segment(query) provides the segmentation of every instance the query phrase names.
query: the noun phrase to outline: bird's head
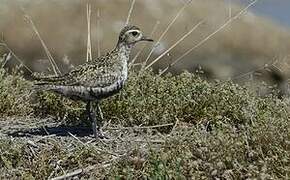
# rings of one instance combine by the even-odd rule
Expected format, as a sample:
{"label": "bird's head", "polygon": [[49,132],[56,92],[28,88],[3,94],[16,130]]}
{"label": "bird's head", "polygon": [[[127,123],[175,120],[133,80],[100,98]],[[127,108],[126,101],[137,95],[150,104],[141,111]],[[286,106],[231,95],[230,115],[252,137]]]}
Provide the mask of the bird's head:
{"label": "bird's head", "polygon": [[149,38],[144,35],[143,34],[141,30],[137,27],[132,25],[126,25],[121,31],[119,37],[119,43],[124,43],[129,45],[133,45],[137,43],[137,42],[144,41],[148,41],[152,42],[153,40]]}

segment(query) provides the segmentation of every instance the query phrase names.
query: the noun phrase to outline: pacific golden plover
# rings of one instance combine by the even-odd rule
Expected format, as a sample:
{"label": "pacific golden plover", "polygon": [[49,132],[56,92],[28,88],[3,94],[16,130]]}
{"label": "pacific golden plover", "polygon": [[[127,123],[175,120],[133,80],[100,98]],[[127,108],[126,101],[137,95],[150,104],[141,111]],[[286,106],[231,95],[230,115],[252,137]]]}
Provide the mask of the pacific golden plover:
{"label": "pacific golden plover", "polygon": [[101,100],[119,92],[126,82],[128,73],[128,63],[131,50],[136,43],[142,41],[154,41],[144,36],[138,27],[130,25],[127,25],[121,30],[118,42],[115,48],[111,52],[92,61],[80,65],[64,75],[51,77],[34,77],[39,81],[35,84],[39,89],[55,92],[74,100],[79,100],[87,102],[86,109],[89,114],[89,118],[92,122],[94,137],[104,137],[101,129],[103,116],[99,106],[100,99]]}

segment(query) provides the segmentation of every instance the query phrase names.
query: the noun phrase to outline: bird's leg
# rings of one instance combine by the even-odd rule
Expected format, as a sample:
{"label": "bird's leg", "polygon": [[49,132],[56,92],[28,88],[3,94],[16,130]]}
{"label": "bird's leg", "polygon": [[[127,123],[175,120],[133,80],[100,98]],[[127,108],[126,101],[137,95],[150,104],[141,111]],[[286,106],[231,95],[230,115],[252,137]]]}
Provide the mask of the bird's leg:
{"label": "bird's leg", "polygon": [[[86,107],[86,111],[84,112],[88,114],[86,115],[89,115],[91,107],[90,109],[90,106],[91,102],[87,102]],[[90,119],[90,116],[86,116],[89,117]]]}
{"label": "bird's leg", "polygon": [[89,113],[89,118],[92,123],[92,126],[94,137],[97,138],[97,127],[96,120],[97,122],[96,117],[96,113],[95,109],[93,105],[93,101],[92,103],[91,101],[87,103],[86,109]]}
{"label": "bird's leg", "polygon": [[98,115],[100,119],[100,121],[98,121],[98,126],[101,127],[103,126],[103,114],[99,104],[98,102],[96,106],[98,114]]}
{"label": "bird's leg", "polygon": [[97,121],[96,121],[98,136],[102,138],[106,138],[105,137],[103,133],[101,128],[103,125],[103,114],[100,107],[99,102],[96,102],[96,106],[95,108],[97,109],[95,109],[97,113],[98,117]]}
{"label": "bird's leg", "polygon": [[88,119],[91,123],[92,120],[91,119],[90,113],[91,109],[90,104],[92,103],[88,102],[87,102],[85,111],[84,112],[82,116],[83,116],[86,123]]}
{"label": "bird's leg", "polygon": [[94,136],[96,138],[103,138],[105,137],[102,132],[101,129],[102,125],[103,115],[99,106],[99,102],[93,103],[95,102],[89,102],[90,112],[90,119],[92,123],[92,127]]}

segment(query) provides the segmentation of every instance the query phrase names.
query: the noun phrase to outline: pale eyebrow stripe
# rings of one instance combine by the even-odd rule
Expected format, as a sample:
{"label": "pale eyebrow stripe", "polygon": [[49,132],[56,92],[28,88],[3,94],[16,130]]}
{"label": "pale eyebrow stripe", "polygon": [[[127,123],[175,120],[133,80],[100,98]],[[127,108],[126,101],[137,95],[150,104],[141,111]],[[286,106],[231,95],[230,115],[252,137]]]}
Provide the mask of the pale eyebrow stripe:
{"label": "pale eyebrow stripe", "polygon": [[129,33],[136,31],[140,33],[142,32],[138,30],[130,30],[126,32]]}

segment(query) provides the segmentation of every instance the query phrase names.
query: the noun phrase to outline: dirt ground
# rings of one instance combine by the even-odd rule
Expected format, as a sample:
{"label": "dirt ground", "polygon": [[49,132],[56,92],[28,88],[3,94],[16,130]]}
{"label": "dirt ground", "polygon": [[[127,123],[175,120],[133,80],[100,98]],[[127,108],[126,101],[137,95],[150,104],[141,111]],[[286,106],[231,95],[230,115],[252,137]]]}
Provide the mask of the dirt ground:
{"label": "dirt ground", "polygon": [[[96,139],[93,137],[91,128],[83,126],[70,126],[62,125],[62,123],[51,118],[43,119],[28,118],[5,118],[0,119],[0,140],[6,140],[11,141],[16,144],[19,142],[27,147],[29,152],[29,156],[34,157],[45,150],[50,151],[56,145],[69,154],[79,148],[84,147],[98,152],[101,156],[98,162],[91,163],[86,167],[74,168],[70,170],[64,170],[60,173],[61,166],[55,165],[55,170],[50,174],[48,178],[62,179],[74,177],[93,176],[93,177],[100,176],[93,173],[95,169],[104,168],[109,168],[115,162],[123,158],[129,159],[137,163],[141,163],[145,161],[147,155],[152,148],[159,148],[160,145],[165,143],[166,138],[163,134],[159,133],[156,129],[169,126],[173,127],[175,124],[169,124],[146,127],[116,127],[106,124],[103,129],[107,139]],[[138,156],[133,152],[138,148]],[[140,155],[140,148],[143,152]],[[61,162],[60,158],[57,162]]]}

